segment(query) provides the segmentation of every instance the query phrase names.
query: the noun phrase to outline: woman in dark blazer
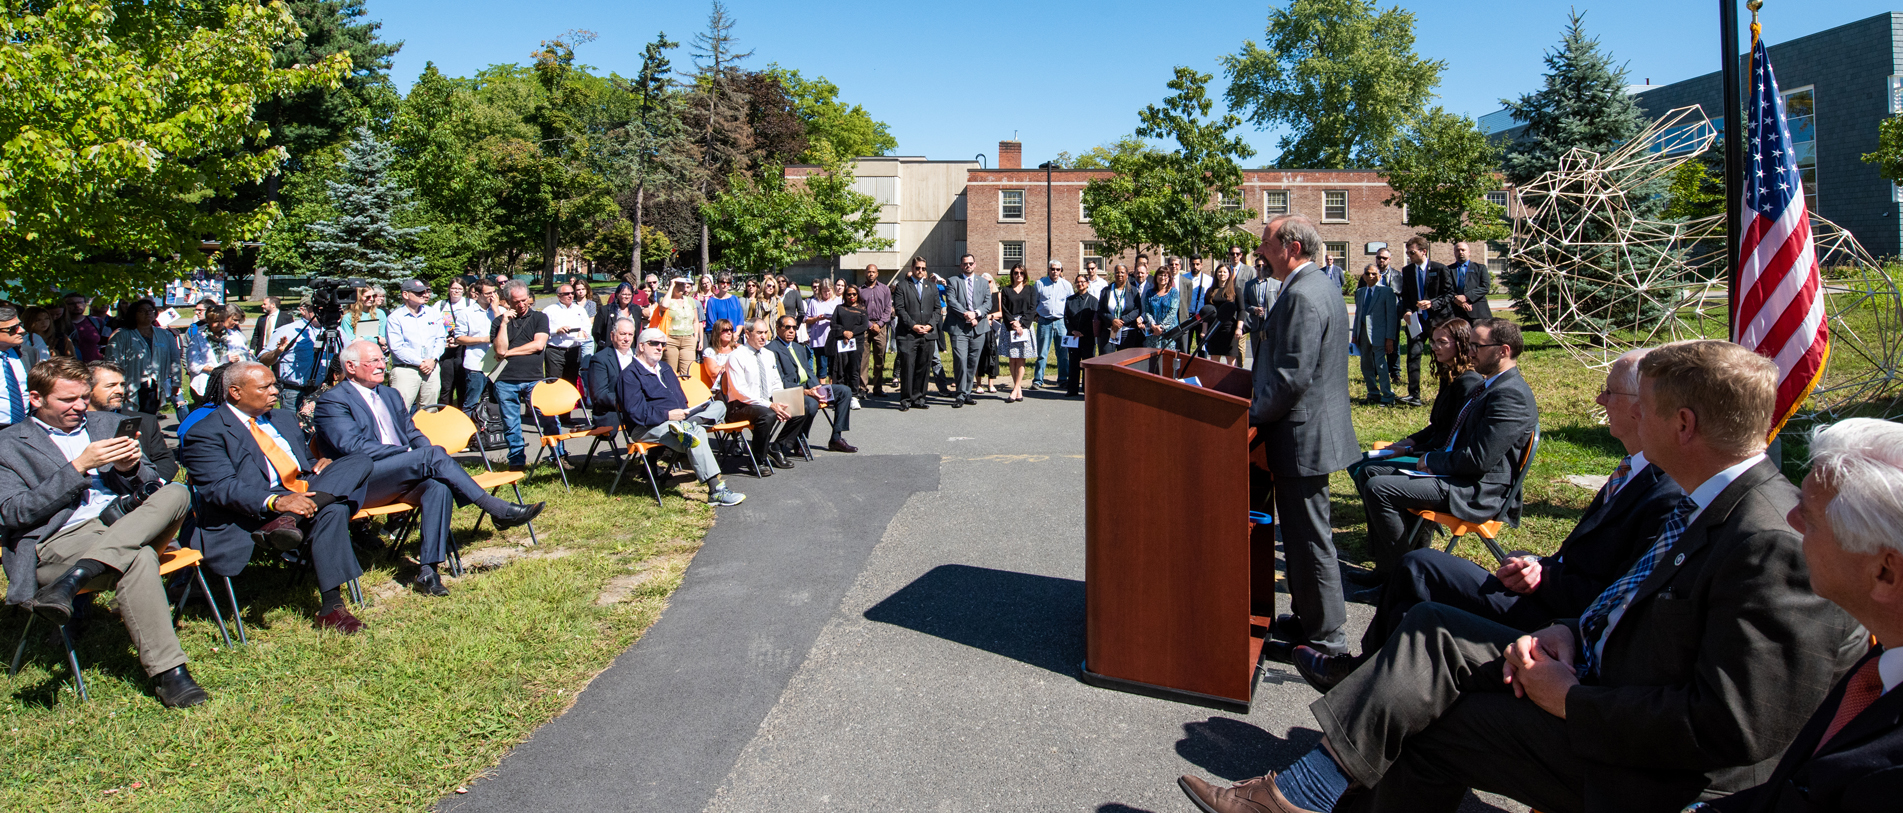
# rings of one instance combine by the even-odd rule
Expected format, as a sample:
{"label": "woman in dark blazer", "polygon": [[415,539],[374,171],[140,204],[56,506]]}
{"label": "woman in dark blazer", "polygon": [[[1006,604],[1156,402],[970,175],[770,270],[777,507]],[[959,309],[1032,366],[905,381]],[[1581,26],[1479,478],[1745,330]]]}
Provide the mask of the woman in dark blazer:
{"label": "woman in dark blazer", "polygon": [[637,330],[646,326],[641,307],[635,303],[635,289],[624,281],[615,291],[607,304],[597,308],[591,330],[597,348],[605,348],[609,346],[609,337],[616,319],[621,318],[629,318],[637,325]]}
{"label": "woman in dark blazer", "polygon": [[[857,285],[845,283],[842,290],[841,303],[833,313],[831,328],[827,337],[828,349],[834,357],[833,369],[837,383],[842,384],[852,391],[856,400],[865,389],[860,376],[860,361],[866,346],[869,318]],[[854,349],[842,350],[842,344],[848,341],[854,342]]]}
{"label": "woman in dark blazer", "polygon": [[1009,360],[1012,390],[1006,402],[1023,401],[1022,387],[1025,364],[1037,355],[1034,339],[1037,321],[1036,295],[1028,280],[1028,273],[1022,263],[1015,263],[1010,270],[1009,284],[1000,291],[1002,309],[1004,354]]}
{"label": "woman in dark blazer", "polygon": [[[1396,456],[1387,458],[1387,462],[1417,459],[1420,453],[1444,448],[1449,441],[1456,421],[1463,406],[1484,387],[1485,378],[1474,369],[1472,337],[1470,323],[1461,319],[1451,319],[1438,324],[1431,333],[1435,373],[1441,384],[1430,411],[1428,426],[1387,447],[1396,451]],[[1351,465],[1348,471],[1359,485],[1361,466],[1368,461],[1364,459]]]}

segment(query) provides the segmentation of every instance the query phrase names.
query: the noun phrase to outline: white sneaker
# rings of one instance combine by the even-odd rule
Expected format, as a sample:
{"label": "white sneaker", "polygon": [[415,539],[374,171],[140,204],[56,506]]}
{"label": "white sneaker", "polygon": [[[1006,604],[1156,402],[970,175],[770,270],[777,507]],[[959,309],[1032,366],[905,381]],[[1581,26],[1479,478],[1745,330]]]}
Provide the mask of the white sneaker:
{"label": "white sneaker", "polygon": [[853,397],[850,401],[850,410],[858,410],[862,408],[860,401],[857,397]]}

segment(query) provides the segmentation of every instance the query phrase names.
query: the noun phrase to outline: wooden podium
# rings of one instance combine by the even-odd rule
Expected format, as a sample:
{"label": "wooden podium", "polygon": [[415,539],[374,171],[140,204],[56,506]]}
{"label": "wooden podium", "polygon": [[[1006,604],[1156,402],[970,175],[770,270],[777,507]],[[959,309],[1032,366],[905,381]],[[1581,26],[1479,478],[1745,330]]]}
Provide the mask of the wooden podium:
{"label": "wooden podium", "polygon": [[[1250,430],[1248,423],[1253,378],[1248,370],[1168,350],[1138,347],[1086,360],[1086,656],[1082,678],[1091,685],[1246,712],[1252,698],[1264,637],[1275,613],[1273,525],[1250,525]],[[1193,375],[1201,386],[1179,380]]]}

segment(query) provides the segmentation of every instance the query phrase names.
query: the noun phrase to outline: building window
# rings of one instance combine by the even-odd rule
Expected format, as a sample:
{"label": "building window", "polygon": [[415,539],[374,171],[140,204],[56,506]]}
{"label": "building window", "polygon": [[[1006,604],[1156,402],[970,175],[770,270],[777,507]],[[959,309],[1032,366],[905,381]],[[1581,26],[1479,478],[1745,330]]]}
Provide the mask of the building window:
{"label": "building window", "polygon": [[1817,213],[1816,141],[1814,99],[1814,87],[1807,87],[1782,93],[1787,125],[1794,155],[1794,161],[1803,187],[1808,211]]}
{"label": "building window", "polygon": [[1324,192],[1323,220],[1343,222],[1349,220],[1348,207],[1348,193],[1344,190],[1329,190]]}
{"label": "building window", "polygon": [[1346,258],[1349,242],[1335,242],[1324,242],[1325,254],[1339,266],[1346,268],[1348,262]]}
{"label": "building window", "polygon": [[1502,213],[1501,217],[1503,222],[1510,222],[1511,219],[1508,212],[1509,196],[1506,191],[1494,191],[1485,194],[1486,202],[1502,207]]}
{"label": "building window", "polygon": [[1264,197],[1263,213],[1265,217],[1277,215],[1284,215],[1289,213],[1289,192],[1285,190],[1268,190],[1263,193]]}
{"label": "building window", "polygon": [[1000,212],[999,217],[1001,221],[1023,221],[1025,216],[1024,207],[1024,190],[1000,190]]}
{"label": "building window", "polygon": [[1095,262],[1100,270],[1104,268],[1104,261],[1100,241],[1084,241],[1081,245],[1081,258],[1079,268],[1083,268],[1090,263]]}
{"label": "building window", "polygon": [[1015,265],[1023,262],[1025,254],[1024,241],[1003,241],[1000,245],[1000,268],[1006,270],[1007,274],[1005,278],[1008,279],[1008,270]]}
{"label": "building window", "polygon": [[1228,211],[1238,211],[1242,209],[1242,197],[1240,193],[1224,193],[1220,199],[1220,205],[1223,210]]}
{"label": "building window", "polygon": [[1083,199],[1081,191],[1080,190],[1079,209],[1079,222],[1086,223],[1091,222],[1090,211],[1088,205]]}

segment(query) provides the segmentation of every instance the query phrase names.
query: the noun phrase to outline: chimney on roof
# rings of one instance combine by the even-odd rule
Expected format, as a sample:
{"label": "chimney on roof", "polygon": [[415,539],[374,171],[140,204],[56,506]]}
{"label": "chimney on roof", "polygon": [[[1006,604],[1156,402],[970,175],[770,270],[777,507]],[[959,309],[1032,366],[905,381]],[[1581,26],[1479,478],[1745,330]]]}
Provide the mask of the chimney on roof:
{"label": "chimney on roof", "polygon": [[1022,169],[1021,148],[1021,141],[1003,140],[998,143],[997,164],[999,169]]}

